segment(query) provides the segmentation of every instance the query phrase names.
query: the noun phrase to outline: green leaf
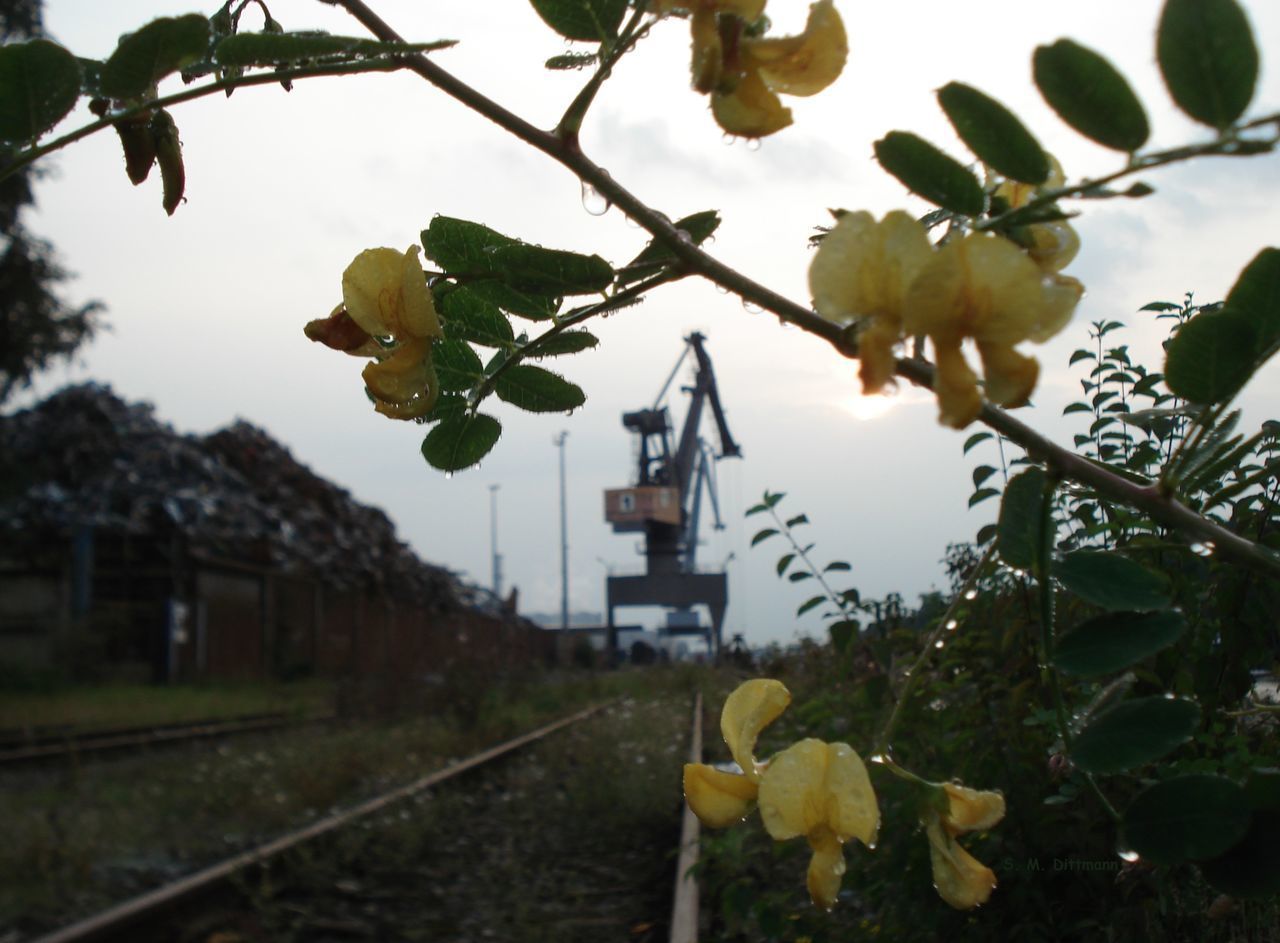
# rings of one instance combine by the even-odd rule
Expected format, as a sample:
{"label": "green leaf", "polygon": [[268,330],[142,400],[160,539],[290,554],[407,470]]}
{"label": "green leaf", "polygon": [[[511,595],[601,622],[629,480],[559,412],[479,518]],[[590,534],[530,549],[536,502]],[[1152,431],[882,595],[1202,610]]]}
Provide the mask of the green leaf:
{"label": "green leaf", "polygon": [[809,522],[807,515],[803,513],[792,517],[785,522],[785,527],[792,528],[804,524],[808,524]]}
{"label": "green leaf", "polygon": [[968,507],[972,508],[983,501],[999,495],[999,491],[992,488],[982,488],[974,492],[968,500]]}
{"label": "green leaf", "polygon": [[560,306],[560,299],[547,295],[518,290],[496,279],[469,282],[467,287],[479,297],[510,313],[535,321],[548,320],[556,314]]}
{"label": "green leaf", "polygon": [[806,570],[804,571],[794,571],[788,575],[788,580],[793,583],[802,581],[812,579],[813,575]]}
{"label": "green leaf", "polygon": [[1256,356],[1257,335],[1252,324],[1242,315],[1224,309],[1198,314],[1180,328],[1168,345],[1164,372],[1167,386],[1175,394],[1194,403],[1209,405],[1227,400],[1241,388],[1253,373]]}
{"label": "green leaf", "polygon": [[1238,278],[1228,294],[1223,310],[1247,320],[1257,333],[1259,357],[1266,357],[1280,342],[1280,249],[1270,247],[1262,250],[1254,257]]}
{"label": "green leaf", "polygon": [[1040,145],[1018,118],[1001,103],[973,87],[952,81],[937,92],[939,102],[958,135],[980,160],[1006,177],[1029,184],[1041,184],[1047,179],[1049,168],[1048,158]]}
{"label": "green leaf", "polygon": [[998,470],[992,466],[986,465],[979,465],[974,468],[971,475],[975,489],[979,487]]}
{"label": "green leaf", "polygon": [[579,386],[554,373],[537,366],[522,364],[510,368],[498,377],[495,384],[495,391],[500,399],[529,412],[569,412],[585,403],[585,394]]}
{"label": "green leaf", "polygon": [[1164,574],[1147,569],[1134,561],[1117,553],[1106,551],[1079,550],[1065,555],[1054,568],[1054,576],[1070,591],[1089,602],[1108,610],[1154,610],[1167,608],[1170,602],[1169,581]]}
{"label": "green leaf", "polygon": [[478,344],[485,347],[504,348],[514,343],[514,335],[510,323],[496,306],[482,298],[466,286],[461,286],[443,294],[438,309],[444,321],[447,335],[450,339]]}
{"label": "green leaf", "polygon": [[549,70],[574,70],[586,68],[599,63],[599,55],[595,53],[568,53],[547,58],[543,66]]}
{"label": "green leaf", "polygon": [[1243,10],[1234,0],[1166,0],[1157,32],[1157,57],[1167,87],[1176,104],[1192,118],[1217,129],[1225,129],[1241,116],[1252,99],[1258,73],[1259,57],[1250,26]]}
{"label": "green leaf", "polygon": [[421,235],[426,255],[448,274],[475,274],[493,275],[497,272],[491,261],[491,251],[497,247],[515,245],[518,241],[477,223],[445,216],[435,216]]}
{"label": "green leaf", "polygon": [[750,546],[753,547],[779,533],[778,529],[772,528],[764,528],[756,533],[752,538]]}
{"label": "green leaf", "polygon": [[837,652],[843,652],[857,634],[859,627],[858,622],[851,620],[843,620],[832,623],[829,627],[829,631],[834,646]]}
{"label": "green leaf", "polygon": [[80,95],[81,67],[76,57],[64,48],[48,40],[38,39],[0,47],[0,140],[21,144],[32,141],[59,122],[75,105]]}
{"label": "green leaf", "polygon": [[521,291],[539,294],[564,295],[577,295],[601,292],[613,282],[614,270],[606,261],[597,255],[588,256],[568,251],[551,249],[521,243],[498,246],[489,250],[489,259],[495,273],[507,284]]}
{"label": "green leaf", "polygon": [[[676,255],[664,244],[653,238],[631,262],[617,271],[617,281],[620,286],[625,286],[647,277],[666,265],[676,261]],[[701,245],[714,233],[722,221],[717,210],[708,210],[686,216],[673,224],[676,229],[687,233],[693,245]]]}
{"label": "green leaf", "polygon": [[433,360],[441,390],[448,392],[457,392],[469,390],[484,378],[483,366],[477,354],[463,341],[446,339],[435,343],[433,347]]}
{"label": "green leaf", "polygon": [[228,36],[217,43],[213,58],[219,65],[227,67],[243,67],[285,65],[305,60],[348,60],[372,56],[436,51],[456,45],[456,41],[448,40],[425,43],[383,42],[366,38],[339,36],[317,31],[292,32],[243,32]]}
{"label": "green leaf", "polygon": [[502,433],[500,423],[493,417],[483,414],[445,419],[435,426],[426,437],[422,446],[422,453],[430,465],[443,471],[450,472],[461,470],[477,464],[490,452]]}
{"label": "green leaf", "polygon": [[1222,855],[1201,863],[1201,870],[1206,880],[1217,889],[1237,897],[1263,897],[1280,891],[1280,845],[1274,838],[1280,834],[1280,769],[1253,769],[1244,785],[1245,798],[1253,815],[1249,830],[1243,840]]}
{"label": "green leaf", "polygon": [[1017,569],[1029,570],[1034,566],[1041,508],[1044,498],[1046,476],[1042,469],[1032,466],[1009,481],[1002,500],[997,525],[997,544],[1001,559],[1008,565]]}
{"label": "green leaf", "polygon": [[119,99],[141,98],[160,80],[187,65],[200,60],[206,55],[210,37],[210,26],[207,18],[199,14],[189,14],[179,17],[157,19],[136,31],[122,37],[116,49],[103,66],[100,78],[100,87],[104,96]]}
{"label": "green leaf", "polygon": [[778,577],[781,577],[796,557],[796,553],[788,553],[780,557],[776,565],[776,570]]}
{"label": "green leaf", "polygon": [[1249,828],[1244,838],[1221,855],[1201,863],[1200,868],[1205,880],[1217,890],[1238,898],[1262,898],[1280,892],[1280,844],[1275,839],[1280,833],[1280,810],[1254,811]]}
{"label": "green leaf", "polygon": [[1170,865],[1189,860],[1205,860],[1222,854],[1238,842],[1248,830],[1251,814],[1240,786],[1224,777],[1204,774],[1190,774],[1156,783],[1139,794],[1123,814],[1121,822],[1121,842],[1152,863]]}
{"label": "green leaf", "polygon": [[531,356],[538,357],[558,356],[576,353],[597,347],[599,342],[595,336],[584,330],[567,330],[538,342],[531,352]]}
{"label": "green leaf", "polygon": [[1179,639],[1186,628],[1186,621],[1181,612],[1173,609],[1150,612],[1118,612],[1101,615],[1084,623],[1058,640],[1053,658],[1054,666],[1066,673],[1086,678],[1121,670],[1163,649]]}
{"label": "green leaf", "polygon": [[818,595],[810,598],[800,605],[796,611],[796,616],[801,616],[822,604],[826,599],[826,595]]}
{"label": "green leaf", "polygon": [[591,42],[603,42],[617,38],[619,28],[627,7],[627,0],[530,0],[534,9],[547,25],[567,39]]}
{"label": "green leaf", "polygon": [[1185,699],[1154,696],[1123,702],[1091,719],[1074,739],[1070,751],[1071,761],[1087,772],[1106,774],[1120,772],[1140,766],[1164,756],[1189,739],[1199,725],[1201,712],[1197,702]]}
{"label": "green leaf", "polygon": [[924,139],[909,132],[893,131],[874,144],[875,154],[883,168],[913,192],[938,205],[963,215],[978,216],[983,211],[984,198],[982,186],[975,175],[966,167]]}
{"label": "green leaf", "polygon": [[1124,77],[1101,55],[1070,40],[1060,39],[1051,46],[1038,46],[1033,57],[1034,80],[1046,101],[1065,122],[1077,131],[1104,146],[1128,153],[1134,152],[1145,143],[1149,135],[1149,125],[1142,105]]}
{"label": "green leaf", "polygon": [[823,569],[823,573],[834,572],[848,572],[852,570],[851,566],[848,562],[842,561],[835,561],[826,565]]}
{"label": "green leaf", "polygon": [[987,432],[978,432],[968,437],[965,442],[963,448],[963,454],[967,454],[973,447],[982,442],[994,438],[993,433]]}

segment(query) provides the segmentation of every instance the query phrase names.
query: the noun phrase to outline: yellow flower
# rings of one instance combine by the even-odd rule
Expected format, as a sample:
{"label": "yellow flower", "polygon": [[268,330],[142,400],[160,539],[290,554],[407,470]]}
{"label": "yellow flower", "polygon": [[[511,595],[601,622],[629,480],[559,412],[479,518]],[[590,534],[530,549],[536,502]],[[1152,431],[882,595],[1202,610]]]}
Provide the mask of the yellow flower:
{"label": "yellow flower", "polygon": [[943,246],[925,265],[907,293],[903,324],[907,333],[929,335],[934,345],[937,370],[935,390],[939,400],[941,422],[961,429],[975,418],[982,405],[975,378],[960,350],[966,337],[975,340],[983,365],[987,397],[999,405],[1011,407],[1026,404],[1038,378],[1038,363],[1014,350],[1015,345],[1027,339],[1042,343],[1066,325],[1084,289],[1076,279],[1045,273],[1028,254],[1004,237],[972,232]]}
{"label": "yellow flower", "polygon": [[859,339],[860,374],[865,394],[879,393],[893,377],[895,363],[894,346],[901,337],[905,296],[915,278],[934,253],[923,225],[904,211],[892,211],[878,224],[868,211],[844,213],[832,230],[823,237],[809,270],[809,283],[817,314],[840,325],[863,318]]}
{"label": "yellow flower", "polygon": [[943,900],[956,909],[970,909],[986,902],[997,883],[994,873],[974,858],[955,840],[955,836],[964,832],[986,830],[997,824],[1005,814],[1004,797],[999,792],[974,790],[954,783],[943,784],[939,803],[945,810],[932,806],[925,812],[923,819],[929,843],[934,884]]}
{"label": "yellow flower", "polygon": [[[1079,237],[1066,220],[1032,224],[1026,228],[1027,237],[1031,243],[1028,253],[1046,273],[1058,273],[1075,258],[1080,246]],[[994,191],[994,197],[1004,200],[1009,209],[1017,209],[1026,205],[1043,191],[1062,187],[1066,180],[1060,164],[1053,155],[1047,155],[1049,163],[1049,173],[1043,184],[1036,186],[1011,180],[1003,181]]]}
{"label": "yellow flower", "polygon": [[839,77],[847,60],[848,44],[842,21],[831,0],[819,0],[811,5],[804,33],[792,37],[757,38],[736,34],[736,45],[725,48],[718,84],[712,92],[712,111],[718,123],[729,134],[753,138],[769,135],[791,124],[791,111],[781,104],[778,93],[806,97],[824,90]]}
{"label": "yellow flower", "polygon": [[763,765],[754,758],[755,743],[761,730],[779,716],[790,702],[790,693],[779,681],[759,679],[743,683],[726,701],[721,720],[721,732],[743,774],[727,773],[702,764],[687,764],[684,769],[684,792],[692,810],[708,827],[722,827],[744,819],[757,799],[765,829],[778,841],[805,835],[813,852],[806,881],[813,901],[826,909],[834,906],[845,867],[842,844],[854,837],[872,846],[880,823],[877,803],[865,767],[857,753],[846,744],[807,739],[794,744]]}
{"label": "yellow flower", "polygon": [[439,391],[431,356],[433,339],[443,334],[418,256],[419,248],[411,247],[403,253],[384,247],[364,251],[345,269],[342,280],[343,302],[328,318],[311,321],[304,330],[309,338],[354,355],[381,358],[365,366],[362,376],[379,412],[392,418],[407,419],[422,417],[434,407]]}

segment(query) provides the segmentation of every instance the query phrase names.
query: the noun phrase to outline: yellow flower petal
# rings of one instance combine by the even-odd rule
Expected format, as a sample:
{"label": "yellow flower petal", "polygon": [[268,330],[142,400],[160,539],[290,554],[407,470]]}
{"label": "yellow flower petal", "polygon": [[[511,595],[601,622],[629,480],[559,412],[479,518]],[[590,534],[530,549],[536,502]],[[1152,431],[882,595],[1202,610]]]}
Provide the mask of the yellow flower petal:
{"label": "yellow flower petal", "polygon": [[878,806],[866,767],[858,754],[847,743],[828,744],[828,767],[826,787],[829,793],[827,815],[828,825],[843,842],[854,837],[869,846],[875,844],[879,822]]}
{"label": "yellow flower petal", "polygon": [[1070,321],[1077,305],[1084,293],[1084,286],[1074,277],[1062,275],[1054,275],[1042,281],[1042,298],[1039,321],[1029,335],[1029,339],[1038,342],[1044,342],[1059,333]]}
{"label": "yellow flower petal", "polygon": [[958,341],[945,344],[934,340],[936,367],[934,388],[939,404],[939,420],[942,424],[961,430],[976,418],[983,404],[977,389],[977,377],[965,361]]}
{"label": "yellow flower petal", "polygon": [[930,846],[930,853],[934,883],[940,896],[951,906],[958,909],[970,909],[986,902],[997,883],[994,873],[975,859],[947,833],[937,816],[931,816],[926,823],[926,832]]}
{"label": "yellow flower petal", "polygon": [[1080,248],[1080,239],[1074,229],[1065,220],[1056,222],[1037,224],[1027,228],[1034,246],[1028,250],[1028,254],[1045,272],[1059,272],[1075,258]]}
{"label": "yellow flower petal", "polygon": [[1039,369],[1037,360],[1018,353],[1014,348],[980,341],[977,346],[982,361],[986,395],[989,400],[1001,406],[1011,408],[1023,406],[1028,402],[1037,382]]}
{"label": "yellow flower petal", "polygon": [[721,39],[714,11],[700,8],[694,11],[691,23],[692,49],[692,59],[691,68],[693,89],[701,93],[708,93],[720,85],[724,61],[723,43]]}
{"label": "yellow flower petal", "polygon": [[385,360],[370,363],[364,369],[362,376],[369,389],[377,399],[395,403],[405,403],[417,395],[423,394],[433,377],[430,361],[430,340],[413,338],[403,343]]}
{"label": "yellow flower petal", "polygon": [[777,95],[768,89],[760,75],[753,70],[744,75],[732,92],[713,92],[711,97],[712,113],[718,123],[728,134],[750,138],[764,137],[788,126],[792,123],[791,111],[782,105]]}
{"label": "yellow flower petal", "polygon": [[441,331],[431,295],[418,256],[419,248],[411,247],[403,253],[389,248],[369,249],[357,256],[344,272],[342,282],[344,304],[352,319],[370,335],[400,338],[422,338],[440,336]]}
{"label": "yellow flower petal", "polygon": [[734,824],[745,818],[757,794],[757,785],[744,776],[725,772],[703,764],[685,764],[683,772],[683,784],[686,801],[702,823],[708,827],[721,828]]}
{"label": "yellow flower petal", "polygon": [[759,771],[754,758],[755,744],[761,730],[773,721],[786,709],[791,699],[790,693],[782,683],[771,679],[753,679],[742,684],[727,698],[721,714],[721,733],[734,759],[753,783],[759,781]]}
{"label": "yellow flower petal", "polygon": [[843,214],[833,229],[823,237],[809,269],[809,284],[817,312],[823,317],[837,323],[847,323],[858,317],[871,316],[900,319],[908,289],[934,254],[923,225],[903,211],[890,211],[879,224],[866,211]]}
{"label": "yellow flower petal", "polygon": [[794,744],[772,759],[760,781],[759,802],[763,824],[773,838],[783,840],[800,835],[812,835],[819,829],[829,829],[841,842],[855,837],[867,844],[874,843],[879,821],[878,808],[866,769],[857,753],[844,743],[828,744],[816,739],[807,739]]}
{"label": "yellow flower petal", "polygon": [[1006,809],[1005,799],[999,791],[980,791],[955,783],[946,783],[942,786],[948,796],[949,810],[943,817],[943,822],[952,834],[991,829],[1003,819]]}
{"label": "yellow flower petal", "polygon": [[797,96],[811,96],[825,89],[839,77],[847,60],[848,52],[847,36],[842,21],[831,0],[821,0],[811,4],[804,32],[798,36],[743,40],[743,58],[749,70],[754,66],[767,86],[774,91]]}
{"label": "yellow flower petal", "polygon": [[809,836],[809,843],[813,852],[807,873],[807,885],[813,904],[830,911],[836,903],[843,875],[847,869],[841,843],[830,830],[824,828]]}

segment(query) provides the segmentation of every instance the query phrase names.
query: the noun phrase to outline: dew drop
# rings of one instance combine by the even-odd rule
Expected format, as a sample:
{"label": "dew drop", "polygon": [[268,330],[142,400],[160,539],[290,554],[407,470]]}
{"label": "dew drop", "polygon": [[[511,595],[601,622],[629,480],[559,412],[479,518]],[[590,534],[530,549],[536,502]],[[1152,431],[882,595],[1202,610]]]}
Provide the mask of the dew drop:
{"label": "dew drop", "polygon": [[762,145],[761,138],[749,138],[746,142],[746,147],[748,151],[755,152],[759,151]]}
{"label": "dew drop", "polygon": [[763,312],[763,307],[743,297],[742,302],[743,309],[749,313],[756,314]]}
{"label": "dew drop", "polygon": [[1197,542],[1190,545],[1190,550],[1197,555],[1203,557],[1209,557],[1215,552],[1216,548],[1215,544],[1211,541]]}
{"label": "dew drop", "polygon": [[941,649],[945,647],[945,640],[939,639],[934,646],[937,649]]}
{"label": "dew drop", "polygon": [[454,477],[454,473],[452,472],[446,472],[445,474],[445,478],[446,480],[450,480]]}
{"label": "dew drop", "polygon": [[874,764],[883,765],[891,761],[891,756],[889,751],[879,752],[869,757],[868,761]]}
{"label": "dew drop", "polygon": [[629,215],[624,217],[626,225],[630,228],[639,230],[639,229],[643,228],[641,223]]}
{"label": "dew drop", "polygon": [[958,620],[952,619],[946,623],[945,628],[949,631],[954,631],[958,626]]}
{"label": "dew drop", "polygon": [[732,146],[738,139],[736,136],[727,133],[722,136],[722,143],[728,146]]}
{"label": "dew drop", "polygon": [[1131,849],[1126,849],[1122,848],[1117,851],[1119,858],[1127,863],[1134,863],[1139,861],[1140,857],[1139,853]]}
{"label": "dew drop", "polygon": [[719,293],[727,296],[730,292],[728,288],[719,284],[715,284],[715,290]]}
{"label": "dew drop", "polygon": [[978,597],[978,591],[975,589],[969,589],[964,595],[965,600],[972,600]]}
{"label": "dew drop", "polygon": [[607,213],[611,206],[609,201],[587,181],[583,181],[581,185],[581,197],[583,207],[589,215],[599,217]]}

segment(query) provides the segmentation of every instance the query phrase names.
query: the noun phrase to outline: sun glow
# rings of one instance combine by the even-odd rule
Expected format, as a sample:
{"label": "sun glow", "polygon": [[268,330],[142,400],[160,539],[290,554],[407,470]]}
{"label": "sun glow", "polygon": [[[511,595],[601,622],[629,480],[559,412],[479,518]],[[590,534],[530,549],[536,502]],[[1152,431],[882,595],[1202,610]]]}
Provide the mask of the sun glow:
{"label": "sun glow", "polygon": [[855,394],[843,398],[840,404],[841,408],[858,421],[872,421],[880,418],[887,414],[899,404],[898,396],[884,394],[868,395]]}

